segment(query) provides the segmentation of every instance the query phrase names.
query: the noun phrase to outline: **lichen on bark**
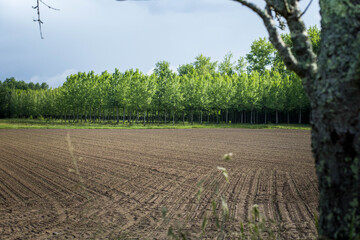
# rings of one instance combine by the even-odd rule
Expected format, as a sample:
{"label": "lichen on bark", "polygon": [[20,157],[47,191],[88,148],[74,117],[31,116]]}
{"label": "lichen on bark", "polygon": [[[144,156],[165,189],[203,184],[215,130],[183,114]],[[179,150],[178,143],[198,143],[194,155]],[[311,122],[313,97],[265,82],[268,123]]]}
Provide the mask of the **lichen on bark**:
{"label": "lichen on bark", "polygon": [[[312,146],[318,178],[320,195],[319,210],[320,214],[319,223],[319,237],[326,239],[360,239],[360,169],[360,48],[360,0],[320,0],[321,18],[321,40],[319,54],[316,59],[312,51],[310,42],[303,26],[297,0],[265,0],[266,6],[264,11],[246,0],[233,0],[248,7],[254,11],[262,18],[270,36],[270,40],[278,50],[288,68],[294,71],[302,78],[305,89],[311,102],[313,120],[312,125]],[[295,47],[296,45],[295,55],[290,54],[279,38],[270,9],[275,10],[286,19]]]}

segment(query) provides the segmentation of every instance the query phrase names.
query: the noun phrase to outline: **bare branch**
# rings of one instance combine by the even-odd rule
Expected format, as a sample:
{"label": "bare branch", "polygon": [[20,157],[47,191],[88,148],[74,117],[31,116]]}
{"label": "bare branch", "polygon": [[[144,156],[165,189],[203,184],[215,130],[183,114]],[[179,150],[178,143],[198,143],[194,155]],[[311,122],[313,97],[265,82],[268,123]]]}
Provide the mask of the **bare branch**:
{"label": "bare branch", "polygon": [[60,9],[55,8],[47,4],[42,0],[39,0],[42,4],[46,6],[50,9],[57,11],[60,11]]}
{"label": "bare branch", "polygon": [[34,22],[38,22],[39,26],[39,30],[41,38],[42,39],[44,39],[42,32],[42,25],[43,23],[41,19],[40,12],[40,3],[42,3],[42,4],[50,9],[57,11],[61,10],[60,9],[54,8],[51,6],[47,4],[42,0],[36,0],[36,5],[32,7],[35,11],[36,9],[37,15],[37,19],[33,19]]}
{"label": "bare branch", "polygon": [[310,6],[312,4],[313,0],[310,0],[309,4],[307,6],[303,12],[300,16],[300,18],[304,15]]}
{"label": "bare branch", "polygon": [[293,45],[293,49],[296,57],[306,71],[308,75],[313,76],[309,80],[313,81],[315,77],[317,70],[317,58],[312,49],[312,45],[309,37],[304,23],[301,18],[301,12],[300,7],[297,1],[293,1],[292,6],[292,13],[284,18],[286,19],[290,32]]}
{"label": "bare branch", "polygon": [[42,33],[42,29],[41,25],[44,23],[41,21],[40,12],[40,3],[39,5],[40,0],[37,0],[37,5],[32,7],[34,8],[32,9],[36,9],[38,18],[37,19],[33,19],[34,22],[38,22],[39,26],[39,30],[41,39],[44,39]]}
{"label": "bare branch", "polygon": [[232,1],[238,2],[254,11],[256,13],[262,18],[266,17],[265,14],[262,9],[261,9],[257,6],[256,5],[245,0],[234,0]]}
{"label": "bare branch", "polygon": [[249,2],[245,0],[232,0],[238,2],[254,11],[256,13],[261,17],[267,29],[269,34],[269,38],[271,42],[278,51],[280,55],[283,59],[287,67],[295,72],[300,75],[303,70],[297,60],[292,53],[290,49],[283,41],[277,30],[275,22],[271,14],[270,6],[267,3],[266,7],[266,11],[261,9],[254,4]]}
{"label": "bare branch", "polygon": [[[246,0],[233,0],[251,9],[259,15],[262,19],[269,34],[269,38],[271,42],[278,51],[286,66],[297,74],[302,78],[308,93],[312,92],[312,83],[315,79],[317,71],[316,55],[312,52],[312,46],[304,24],[300,17],[301,15],[298,1],[278,0],[265,0],[266,4],[265,10],[261,10],[260,8]],[[271,12],[272,10],[284,17],[289,28],[293,45],[294,55],[288,46],[286,46],[279,34],[278,34],[273,16]]]}

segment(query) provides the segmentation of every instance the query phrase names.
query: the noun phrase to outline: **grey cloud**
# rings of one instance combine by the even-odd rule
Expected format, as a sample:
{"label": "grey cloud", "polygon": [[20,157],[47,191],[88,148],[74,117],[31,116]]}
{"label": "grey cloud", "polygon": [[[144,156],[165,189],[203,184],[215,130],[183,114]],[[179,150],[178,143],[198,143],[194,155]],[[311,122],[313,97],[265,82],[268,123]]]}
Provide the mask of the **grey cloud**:
{"label": "grey cloud", "polygon": [[231,10],[230,6],[232,5],[231,1],[219,0],[155,0],[151,1],[143,2],[137,4],[147,8],[151,14],[163,14],[176,13],[189,14],[199,12],[209,12],[227,10]]}

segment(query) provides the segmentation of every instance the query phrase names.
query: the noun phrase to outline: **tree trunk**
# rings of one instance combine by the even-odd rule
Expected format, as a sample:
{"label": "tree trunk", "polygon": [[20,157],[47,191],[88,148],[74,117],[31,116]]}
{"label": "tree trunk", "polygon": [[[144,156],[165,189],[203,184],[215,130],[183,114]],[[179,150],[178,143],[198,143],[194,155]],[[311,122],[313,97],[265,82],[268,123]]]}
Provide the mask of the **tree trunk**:
{"label": "tree trunk", "polygon": [[[320,0],[321,28],[321,39],[320,48],[317,58],[313,53],[310,41],[301,17],[302,14],[297,1],[287,1],[277,0],[267,1],[267,12],[244,0],[236,0],[254,11],[262,18],[270,36],[270,40],[278,51],[288,68],[296,72],[302,79],[312,107],[312,147],[315,160],[320,194],[319,209],[320,214],[319,223],[319,238],[324,239],[359,239],[360,233],[360,119],[360,7],[360,0],[348,0],[338,1]],[[285,19],[290,31],[293,46],[291,50],[285,46],[278,33],[271,12],[272,8]]]}
{"label": "tree trunk", "polygon": [[302,123],[301,119],[302,121],[301,109],[299,109],[299,114],[298,123],[301,124]]}
{"label": "tree trunk", "polygon": [[98,121],[101,122],[101,109],[99,107],[98,114]]}
{"label": "tree trunk", "polygon": [[265,111],[265,119],[264,123],[267,124],[267,111]]}
{"label": "tree trunk", "polygon": [[228,109],[226,109],[226,124],[228,124]]}
{"label": "tree trunk", "polygon": [[276,109],[276,124],[278,124],[279,123],[278,112]]}
{"label": "tree trunk", "polygon": [[287,111],[287,124],[291,123],[290,122],[289,111]]}
{"label": "tree trunk", "polygon": [[143,124],[145,127],[146,123],[146,116],[147,112],[148,111],[144,110],[144,115]]}
{"label": "tree trunk", "polygon": [[125,123],[125,106],[123,109],[123,126]]}
{"label": "tree trunk", "polygon": [[173,125],[175,125],[175,110],[173,110]]}
{"label": "tree trunk", "polygon": [[119,121],[119,107],[117,107],[116,109],[117,113],[116,111],[116,116],[117,122],[116,122],[118,125]]}
{"label": "tree trunk", "polygon": [[193,110],[191,110],[191,126],[193,123]]}
{"label": "tree trunk", "polygon": [[251,110],[250,117],[250,124],[253,124],[253,110]]}
{"label": "tree trunk", "polygon": [[167,115],[165,110],[164,112],[164,121],[166,125],[167,121],[166,116]]}
{"label": "tree trunk", "polygon": [[310,100],[312,104],[312,144],[319,184],[320,197],[319,208],[320,215],[319,222],[319,233],[320,237],[331,239],[355,239],[360,237],[360,104],[360,36],[359,32],[360,20],[360,1],[338,1],[332,4],[324,0],[320,0],[322,20],[321,46],[318,64],[318,77],[314,83],[314,93]]}
{"label": "tree trunk", "polygon": [[184,125],[185,121],[185,111],[183,111],[182,120]]}

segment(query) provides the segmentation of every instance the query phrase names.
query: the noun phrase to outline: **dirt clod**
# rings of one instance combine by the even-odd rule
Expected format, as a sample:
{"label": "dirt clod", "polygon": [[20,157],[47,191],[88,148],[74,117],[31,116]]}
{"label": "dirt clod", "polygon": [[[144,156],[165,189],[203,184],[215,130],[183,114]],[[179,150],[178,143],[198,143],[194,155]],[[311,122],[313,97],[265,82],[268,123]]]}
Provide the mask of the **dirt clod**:
{"label": "dirt clod", "polygon": [[[235,232],[240,229],[239,221],[247,223],[251,218],[251,209],[254,204],[258,205],[259,211],[269,224],[274,224],[280,239],[305,239],[314,238],[316,231],[314,220],[317,213],[318,194],[315,167],[310,148],[310,132],[301,130],[198,129],[133,130],[0,130],[0,239],[65,239],[69,238],[84,239],[133,239],[165,239],[167,227],[163,220],[161,209],[167,208],[167,217],[186,219],[183,228],[190,232],[201,230],[201,223],[206,211],[211,217],[211,202],[209,198],[214,191],[215,182],[219,182],[221,194],[226,197],[230,221],[227,228]],[[75,160],[81,177],[68,169],[75,169],[74,160],[71,156],[66,137],[69,132]],[[217,167],[227,168],[229,180],[228,184]],[[202,194],[197,201],[198,184],[202,180]],[[225,162],[222,157],[227,153],[232,153],[231,159]],[[207,231],[210,238],[213,233],[210,222]]]}

